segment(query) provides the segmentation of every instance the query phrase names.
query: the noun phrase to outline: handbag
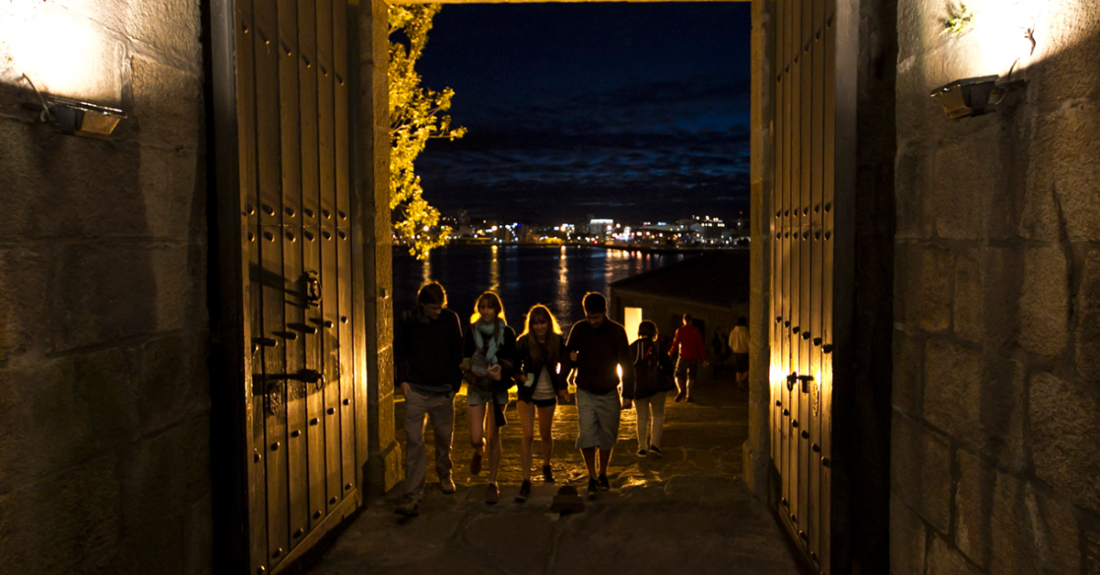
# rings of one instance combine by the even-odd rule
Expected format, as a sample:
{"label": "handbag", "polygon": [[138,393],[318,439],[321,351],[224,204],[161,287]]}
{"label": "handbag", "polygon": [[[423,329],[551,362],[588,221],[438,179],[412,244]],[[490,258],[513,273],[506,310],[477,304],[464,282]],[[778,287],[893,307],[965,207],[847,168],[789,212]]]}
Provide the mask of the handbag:
{"label": "handbag", "polygon": [[492,387],[492,381],[488,374],[489,363],[485,354],[479,348],[470,358],[469,368],[464,375],[464,380],[471,386],[480,389],[487,390]]}

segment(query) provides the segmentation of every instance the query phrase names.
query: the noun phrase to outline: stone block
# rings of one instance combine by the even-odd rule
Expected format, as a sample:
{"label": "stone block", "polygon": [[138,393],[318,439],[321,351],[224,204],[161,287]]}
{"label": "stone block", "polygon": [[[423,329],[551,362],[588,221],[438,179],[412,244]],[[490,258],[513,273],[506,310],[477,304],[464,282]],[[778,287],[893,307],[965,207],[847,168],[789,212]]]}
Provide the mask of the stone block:
{"label": "stone block", "polygon": [[950,504],[952,489],[951,448],[946,441],[936,436],[926,427],[895,412],[892,425],[891,444],[891,491],[900,500],[941,533],[947,533],[950,521]]}
{"label": "stone block", "polygon": [[[1072,241],[1100,241],[1100,135],[1100,104],[1093,102],[1071,102],[1049,113],[1041,113],[1036,116],[1028,173],[1028,196],[1035,196],[1036,207],[1025,213],[1025,222],[1042,218],[1045,227],[1056,227]],[[1044,196],[1053,191],[1053,211]]]}
{"label": "stone block", "polygon": [[974,564],[970,563],[958,549],[951,548],[941,537],[933,537],[928,553],[926,575],[980,575],[981,571]]}
{"label": "stone block", "polygon": [[0,365],[15,356],[22,354],[35,345],[35,340],[42,337],[41,322],[44,316],[48,280],[47,273],[48,267],[46,254],[32,249],[0,249],[0,311]]}
{"label": "stone block", "polygon": [[983,339],[983,309],[982,268],[980,255],[976,249],[970,249],[957,255],[955,262],[954,280],[953,325],[955,333],[959,338],[979,344]]}
{"label": "stone block", "polygon": [[501,570],[510,573],[528,573],[532,575],[545,573],[545,560],[550,551],[553,534],[552,526],[544,517],[525,514],[484,516],[474,519],[467,524],[463,531],[463,540],[477,549]]}
{"label": "stone block", "polygon": [[122,504],[124,527],[129,531],[171,515],[178,515],[188,510],[211,490],[209,439],[209,417],[199,417],[170,429],[161,434],[144,440],[129,447],[119,463],[119,471],[122,482]]}
{"label": "stone block", "polygon": [[107,571],[113,575],[144,575],[152,573],[159,575],[183,575],[183,520],[178,516],[170,516],[128,531],[119,543],[118,550]]}
{"label": "stone block", "polygon": [[1057,102],[1064,99],[1095,96],[1097,77],[1095,68],[1088,63],[1100,61],[1100,6],[1091,1],[1060,2],[1055,10],[1051,10],[1046,17],[1038,19],[1036,33],[1037,42],[1035,63],[1027,70],[1028,79],[1033,83],[1035,96],[1041,102]]}
{"label": "stone block", "polygon": [[1095,511],[1100,511],[1100,443],[1096,439],[1100,434],[1100,400],[1050,373],[1041,373],[1032,377],[1030,385],[1030,422],[1032,453],[1036,475],[1054,488],[1056,492],[1077,504]]}
{"label": "stone block", "polygon": [[943,339],[933,338],[926,342],[924,364],[925,388],[924,392],[923,415],[928,422],[951,435],[973,440],[980,427],[980,412],[982,405],[982,359],[980,351],[962,346]]}
{"label": "stone block", "polygon": [[21,365],[0,371],[0,493],[4,493],[27,481],[117,449],[133,440],[137,426],[137,409],[131,385],[134,362],[131,352],[123,348],[112,348],[99,351]]}
{"label": "stone block", "polygon": [[1077,572],[1081,564],[1078,527],[1071,505],[1046,496],[1032,485],[997,470],[978,457],[959,451],[960,479],[956,496],[957,514],[956,532],[958,546],[974,562],[989,569],[993,573],[1018,574],[1056,574]]}
{"label": "stone block", "polygon": [[176,147],[195,148],[199,146],[203,135],[202,82],[200,73],[181,70],[137,55],[133,60],[133,120],[141,140]]}
{"label": "stone block", "polygon": [[946,239],[980,240],[985,236],[990,216],[991,198],[1004,194],[1003,168],[999,156],[999,139],[1001,135],[995,124],[961,139],[954,139],[935,149],[935,169],[932,184],[922,190],[926,216],[932,219],[936,237]]}
{"label": "stone block", "polygon": [[951,312],[951,296],[950,283],[954,266],[950,251],[936,247],[907,244],[898,244],[896,254],[895,309],[900,311],[898,321],[910,326],[934,332],[946,330],[950,326]]}
{"label": "stone block", "polygon": [[895,238],[899,240],[907,240],[926,239],[931,237],[931,223],[925,214],[923,194],[931,185],[933,157],[929,151],[921,146],[912,146],[899,151],[895,167],[896,228]]}
{"label": "stone block", "polygon": [[109,454],[71,467],[61,474],[45,478],[0,497],[0,556],[5,572],[23,575],[54,575],[60,573],[80,573],[97,572],[105,567],[119,541],[120,527],[119,485],[115,476],[116,456]]}
{"label": "stone block", "polygon": [[0,195],[5,207],[6,225],[0,229],[0,238],[16,240],[23,238],[79,238],[121,236],[132,237],[146,235],[145,206],[138,183],[139,148],[132,142],[66,137],[45,126],[29,126],[7,121],[0,123],[0,165],[6,166],[0,175]]}
{"label": "stone block", "polygon": [[206,327],[208,314],[206,306],[205,277],[206,267],[204,247],[196,245],[177,245],[150,249],[149,254],[155,279],[156,327],[157,331],[167,331],[185,329],[202,329]]}
{"label": "stone block", "polygon": [[137,41],[150,46],[192,66],[194,71],[199,71],[201,64],[201,39],[200,2],[196,0],[183,0],[165,1],[153,2],[129,2],[126,21],[126,29],[128,34]]}
{"label": "stone block", "polygon": [[139,351],[139,370],[135,387],[141,409],[141,428],[145,434],[165,429],[208,412],[210,407],[209,384],[207,365],[208,350],[206,332],[201,332],[168,337],[150,341],[142,345]]}
{"label": "stone block", "polygon": [[[936,141],[941,133],[948,127],[948,121],[939,104],[928,97],[929,91],[942,83],[937,84],[938,79],[929,78],[935,72],[929,69],[924,57],[911,56],[906,58],[899,58],[896,79],[896,122],[899,152]],[[931,160],[927,170],[923,172],[925,178],[931,179],[933,173]],[[902,182],[900,169],[898,183]],[[899,25],[899,32],[904,29]],[[928,151],[928,158],[933,155]]]}
{"label": "stone block", "polygon": [[919,418],[921,413],[924,389],[923,368],[924,344],[923,337],[900,330],[895,330],[893,341],[893,356],[894,360],[892,396],[893,406],[910,417]]}
{"label": "stone block", "polygon": [[168,150],[143,145],[140,150],[140,164],[139,175],[145,213],[145,223],[149,235],[156,237],[202,244],[206,244],[206,196],[203,161],[196,148],[179,148]]}
{"label": "stone block", "polygon": [[924,525],[919,516],[911,510],[896,497],[892,496],[890,502],[890,571],[891,575],[907,575],[923,573],[926,554],[926,542],[927,538]]}
{"label": "stone block", "polygon": [[183,516],[183,574],[188,575],[198,575],[212,571],[213,567],[213,525],[214,521],[211,496],[207,495],[194,504],[188,512]]}
{"label": "stone block", "polygon": [[1087,253],[1081,274],[1081,281],[1076,296],[1077,323],[1075,331],[1075,353],[1077,372],[1091,384],[1093,390],[1100,391],[1100,250],[1092,250]]}
{"label": "stone block", "polygon": [[1069,310],[1069,273],[1064,252],[1057,247],[1027,249],[1024,253],[1023,278],[1020,295],[1020,343],[1026,350],[1043,355],[1053,356],[1059,354],[1066,345]]}
{"label": "stone block", "polygon": [[[70,245],[62,247],[51,271],[50,314],[51,351],[57,352],[114,341],[139,334],[150,333],[158,329],[159,283],[153,253],[145,246],[124,243],[115,245]],[[170,279],[180,281],[179,275]]]}

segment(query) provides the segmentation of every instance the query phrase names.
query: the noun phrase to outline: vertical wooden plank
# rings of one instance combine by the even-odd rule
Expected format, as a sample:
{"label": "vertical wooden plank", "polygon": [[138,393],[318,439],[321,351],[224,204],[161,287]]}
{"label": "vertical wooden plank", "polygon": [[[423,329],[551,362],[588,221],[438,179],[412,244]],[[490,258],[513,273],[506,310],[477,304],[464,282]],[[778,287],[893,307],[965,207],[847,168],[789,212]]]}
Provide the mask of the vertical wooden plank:
{"label": "vertical wooden plank", "polygon": [[811,337],[808,341],[810,354],[810,375],[814,378],[810,385],[809,399],[811,410],[808,429],[810,436],[808,441],[811,447],[807,464],[809,472],[810,506],[807,528],[809,532],[809,545],[811,556],[820,571],[821,548],[823,544],[821,536],[821,503],[822,499],[820,469],[821,407],[820,403],[821,375],[822,300],[825,289],[822,283],[823,262],[822,251],[822,208],[824,172],[823,146],[824,142],[823,124],[824,104],[825,99],[823,34],[824,22],[824,2],[815,2],[814,7],[811,46],[812,63],[813,109],[811,132],[813,137],[811,155],[813,159],[814,175],[811,184],[810,240],[812,254],[811,277]]}
{"label": "vertical wooden plank", "polygon": [[[835,143],[836,40],[836,0],[825,0],[824,76],[823,153],[823,279],[823,345],[833,345],[835,341],[833,302],[834,297],[835,203]],[[820,458],[822,501],[821,516],[823,545],[820,552],[822,571],[827,574],[832,572],[832,518],[831,514],[832,494],[831,469],[822,464],[824,460],[831,457],[832,431],[832,403],[834,382],[833,353],[823,353],[822,369],[821,448]]]}
{"label": "vertical wooden plank", "polygon": [[[333,23],[332,0],[318,0],[316,4],[318,113],[318,149],[320,185],[321,267],[322,286],[321,321],[336,321],[338,271],[336,267],[335,224],[335,156],[334,139],[335,121],[334,112],[333,49]],[[339,403],[339,375],[337,371],[339,359],[335,330],[323,329],[322,334],[322,359],[327,377],[324,389],[325,419],[326,498],[330,512],[341,500],[341,463]]]}
{"label": "vertical wooden plank", "polygon": [[[320,198],[318,136],[317,44],[316,7],[313,0],[298,0],[298,67],[301,176],[302,180],[303,270],[320,277]],[[310,531],[325,517],[326,501],[324,434],[323,422],[324,416],[323,385],[309,384],[306,388],[308,482]],[[323,369],[320,338],[311,335],[305,338],[306,369],[320,373]],[[317,307],[311,304],[305,311],[306,317],[316,316]]]}
{"label": "vertical wooden plank", "polygon": [[[772,260],[770,284],[771,313],[769,317],[770,346],[769,379],[771,392],[770,421],[771,440],[770,444],[772,461],[782,481],[782,410],[784,406],[782,387],[777,381],[782,354],[780,339],[782,320],[782,274],[781,243],[783,227],[782,211],[783,151],[785,142],[784,133],[784,91],[787,83],[784,71],[785,35],[784,17],[785,11],[785,2],[781,0],[776,3],[775,18],[773,22],[775,36],[774,55],[776,82],[773,132],[774,152],[771,203],[775,215],[771,229],[774,238],[771,243]],[[775,501],[779,509],[783,509],[781,501]]]}
{"label": "vertical wooden plank", "polygon": [[[280,149],[281,143],[279,107],[277,12],[274,0],[261,0],[254,5],[255,34],[256,122],[258,185],[260,201],[261,236],[260,240],[261,274],[264,337],[272,338],[285,329],[284,304],[285,283],[282,264],[282,230]],[[271,566],[278,565],[289,550],[286,438],[286,380],[272,378],[286,372],[284,345],[275,350],[269,348],[264,355],[266,407],[265,429],[268,532],[268,561]]]}
{"label": "vertical wooden plank", "polygon": [[[236,39],[236,76],[240,195],[246,217],[248,270],[243,277],[248,307],[245,311],[246,322],[253,341],[262,336],[260,285],[258,281],[260,267],[258,197],[256,166],[256,138],[254,64],[254,22],[252,0],[238,0],[236,7],[235,35]],[[248,468],[248,497],[250,567],[254,573],[267,562],[266,477],[264,459],[264,376],[263,348],[251,343],[253,379],[249,396],[252,452]]]}
{"label": "vertical wooden plank", "polygon": [[[799,367],[799,351],[795,331],[801,327],[801,295],[802,271],[801,266],[800,219],[802,176],[804,167],[802,153],[804,137],[802,132],[803,116],[803,91],[809,88],[803,85],[801,42],[803,23],[803,0],[797,0],[792,9],[794,16],[791,29],[790,46],[792,57],[792,144],[791,148],[792,162],[790,193],[790,218],[791,226],[790,249],[790,305],[791,325],[787,333],[790,359],[790,371],[797,374]],[[801,479],[802,470],[800,445],[797,438],[798,426],[801,422],[802,399],[796,384],[791,391],[790,459],[791,526],[797,543],[798,522],[802,520]]]}
{"label": "vertical wooden plank", "polygon": [[[780,288],[781,294],[783,323],[780,327],[779,344],[782,364],[781,375],[785,378],[791,371],[789,332],[791,325],[791,300],[790,296],[791,260],[790,238],[791,228],[790,208],[792,169],[792,147],[793,139],[792,122],[795,116],[791,102],[795,92],[793,60],[791,53],[791,36],[794,19],[794,0],[783,0],[785,6],[784,31],[784,69],[786,77],[784,92],[784,131],[782,203],[783,238],[781,242],[782,275]],[[781,513],[784,525],[788,525],[791,512],[791,499],[790,480],[792,471],[790,453],[790,424],[794,407],[790,391],[784,381],[781,388],[783,399],[785,416],[781,424],[783,449],[782,460],[782,495],[785,506]]]}
{"label": "vertical wooden plank", "polygon": [[[303,305],[305,301],[302,281],[302,247],[300,128],[299,107],[297,6],[295,0],[277,0],[279,38],[278,55],[282,190],[283,244],[284,280],[288,288],[283,298],[286,325],[302,325],[305,318]],[[288,516],[288,526],[291,550],[300,543],[309,529],[308,472],[308,453],[305,429],[307,421],[306,400],[306,383],[298,379],[287,379],[287,400]],[[305,335],[286,328],[286,374],[297,374],[305,369]]]}
{"label": "vertical wooden plank", "polygon": [[336,212],[334,220],[337,228],[338,308],[335,314],[339,349],[341,451],[343,491],[346,497],[356,485],[355,394],[356,368],[353,354],[354,350],[351,324],[354,279],[351,254],[349,219],[350,215],[350,169],[349,162],[351,118],[349,114],[348,79],[347,0],[333,0],[333,57],[334,79],[334,131]]}
{"label": "vertical wooden plank", "polygon": [[[809,342],[805,336],[812,330],[811,301],[811,273],[812,253],[810,240],[811,186],[814,178],[819,176],[814,172],[812,121],[814,94],[812,57],[810,51],[812,41],[814,0],[802,0],[802,23],[799,38],[799,46],[802,63],[800,68],[802,87],[801,112],[801,163],[802,167],[799,198],[800,262],[799,306],[800,332],[794,335],[799,357],[798,370],[800,376],[808,376],[810,371]],[[801,506],[798,529],[801,544],[808,554],[808,532],[810,528],[810,490],[809,471],[812,454],[809,440],[803,433],[810,427],[811,409],[808,387],[800,382],[800,393],[799,420],[801,425],[798,436],[799,454],[799,489]]]}

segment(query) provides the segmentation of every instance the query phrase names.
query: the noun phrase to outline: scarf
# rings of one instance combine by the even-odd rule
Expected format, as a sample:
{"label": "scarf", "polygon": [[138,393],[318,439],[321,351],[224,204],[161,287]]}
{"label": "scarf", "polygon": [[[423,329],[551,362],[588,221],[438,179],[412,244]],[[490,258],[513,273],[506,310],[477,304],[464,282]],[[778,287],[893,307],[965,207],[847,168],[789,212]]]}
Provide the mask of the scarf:
{"label": "scarf", "polygon": [[[503,345],[504,330],[505,326],[503,322],[498,318],[494,323],[486,324],[479,321],[475,325],[473,331],[476,347],[480,350],[484,350],[485,355],[489,365],[494,365],[498,364],[496,356],[498,348]],[[488,343],[484,342],[488,335]],[[492,337],[495,331],[497,337]]]}

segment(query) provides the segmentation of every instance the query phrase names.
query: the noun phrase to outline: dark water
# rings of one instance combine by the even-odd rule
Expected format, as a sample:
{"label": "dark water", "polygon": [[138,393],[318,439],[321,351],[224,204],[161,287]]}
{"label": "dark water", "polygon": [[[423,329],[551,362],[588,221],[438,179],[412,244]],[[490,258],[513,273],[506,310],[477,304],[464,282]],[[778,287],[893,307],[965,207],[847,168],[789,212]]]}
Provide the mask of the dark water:
{"label": "dark water", "polygon": [[609,296],[609,283],[682,260],[692,255],[677,253],[645,253],[603,248],[514,246],[452,246],[432,251],[428,261],[418,261],[399,248],[393,252],[393,288],[395,308],[399,311],[413,307],[419,286],[428,281],[439,281],[447,291],[450,308],[457,312],[465,324],[473,312],[475,298],[485,290],[496,291],[501,297],[509,324],[518,332],[522,331],[522,322],[528,309],[535,303],[544,303],[553,312],[564,330],[574,322],[583,318],[581,299],[586,292],[595,291]]}

